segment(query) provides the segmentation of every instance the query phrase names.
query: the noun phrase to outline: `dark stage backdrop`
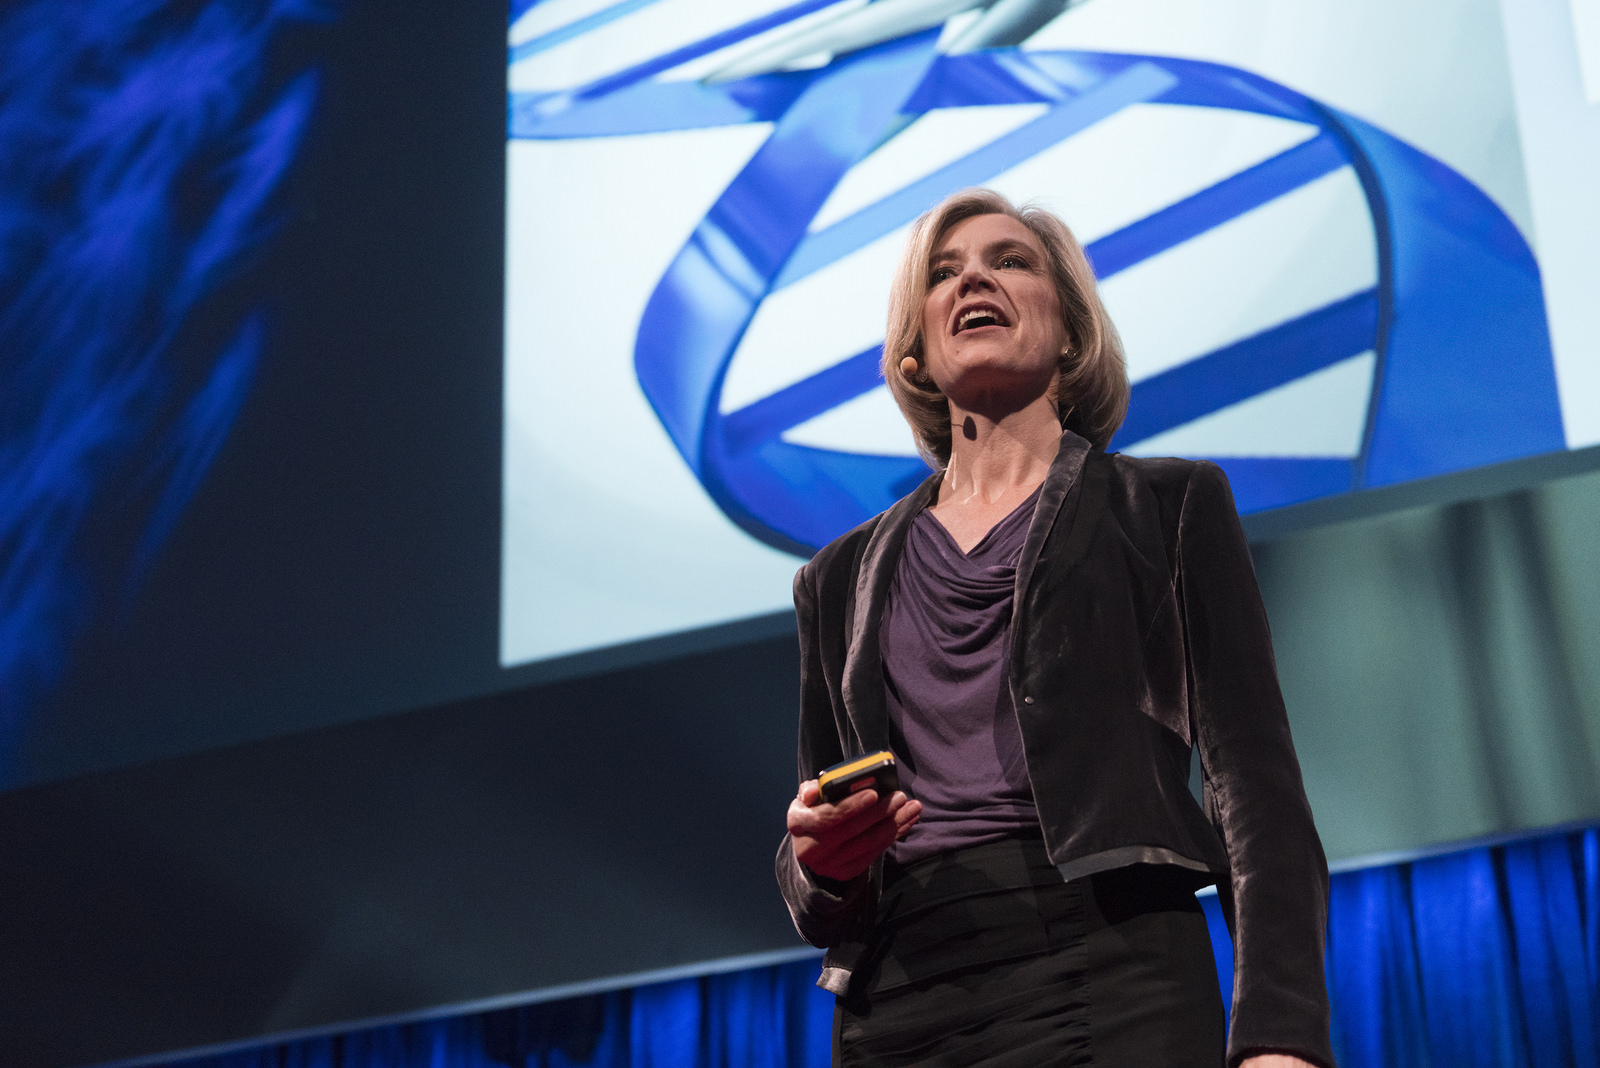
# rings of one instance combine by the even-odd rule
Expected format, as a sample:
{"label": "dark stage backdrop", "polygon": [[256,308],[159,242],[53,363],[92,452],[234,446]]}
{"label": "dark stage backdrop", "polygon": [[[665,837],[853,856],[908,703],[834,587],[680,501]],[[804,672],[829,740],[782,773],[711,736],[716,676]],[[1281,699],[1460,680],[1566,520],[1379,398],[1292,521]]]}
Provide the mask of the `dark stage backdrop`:
{"label": "dark stage backdrop", "polygon": [[0,797],[0,879],[7,889],[0,913],[0,1065],[33,1068],[89,1063],[585,983],[626,984],[631,976],[723,958],[800,950],[770,872],[793,779],[795,646],[793,636],[652,666],[265,740],[14,791]]}
{"label": "dark stage backdrop", "polygon": [[[177,434],[124,419],[116,449],[74,441],[81,470],[39,469],[43,503],[0,494],[9,540],[0,542],[6,584],[0,591],[0,788],[10,788],[792,633],[786,614],[739,620],[505,670],[500,663],[502,317],[505,208],[505,5],[344,0],[225,0],[188,4],[152,1],[70,18],[43,2],[0,4],[0,41],[54,74],[64,95],[92,77],[109,39],[124,66],[106,96],[151,96],[144,122],[155,127],[188,95],[216,108],[220,84],[189,87],[156,60],[165,48],[198,65],[204,48],[233,49],[253,88],[170,181],[250,170],[232,155],[286,87],[304,87],[305,111],[256,211],[149,377],[159,382],[205,371],[240,321],[255,323],[260,346],[203,458],[190,458],[188,494],[128,494],[120,483],[182,483],[160,463]],[[159,250],[137,245],[102,268],[103,299],[123,300],[129,276],[161,275]],[[50,395],[0,407],[6,444],[43,433]],[[57,226],[87,244],[120,229],[82,206]],[[86,116],[66,108],[56,149],[68,155],[74,122],[113,122],[121,113],[108,105]],[[0,367],[12,373],[30,357],[46,370],[66,360],[37,341],[36,352],[7,353]],[[66,547],[49,569],[17,548],[24,535]],[[76,524],[35,521],[60,498],[84,499]],[[15,214],[44,215],[53,193],[28,186]],[[177,243],[221,213],[207,202],[194,220],[159,236]],[[582,613],[581,598],[552,597],[541,612],[554,621]],[[61,163],[83,205],[101,194],[90,178]],[[184,391],[143,386],[140,404],[174,406]],[[11,129],[34,116],[15,95],[0,110]],[[553,528],[581,528],[587,517],[555,512],[541,518]],[[0,309],[16,319],[28,293],[0,291]],[[124,383],[106,370],[83,408]],[[54,65],[36,55],[48,45],[83,53]],[[0,140],[14,160],[28,145],[15,136]],[[638,528],[633,541],[648,553],[653,532]],[[170,188],[149,212],[165,217]],[[139,78],[172,78],[150,92]],[[144,343],[142,333],[100,342]]]}
{"label": "dark stage backdrop", "polygon": [[[61,627],[59,667],[38,699],[8,710],[3,782],[15,786],[512,687],[497,663],[503,187],[504,5],[332,2],[309,6],[316,17],[272,26],[260,96],[309,71],[316,94],[297,153],[258,220],[259,234],[195,311],[171,361],[191,360],[251,308],[258,308],[264,342],[243,402],[198,490],[147,568],[134,574],[109,548],[143,517],[121,514],[85,534],[62,597],[78,627]],[[150,65],[147,52],[224,11],[249,21],[274,4],[142,4],[143,18],[105,30],[132,39],[130,66]],[[10,4],[13,34],[30,5]]]}
{"label": "dark stage backdrop", "polygon": [[[0,148],[6,207],[0,274],[5,482],[0,485],[0,886],[0,1064],[72,1065],[424,1010],[799,948],[768,874],[794,776],[795,644],[783,613],[513,669],[500,667],[507,14],[503,4],[244,1],[0,4]],[[1371,499],[1392,513],[1353,521],[1349,510],[1258,516],[1258,558],[1313,804],[1335,859],[1598,816],[1600,627],[1594,475],[1512,489],[1593,461],[1569,453],[1564,463]],[[40,297],[89,291],[110,308],[140,298],[125,348],[71,348],[96,305]],[[41,459],[16,443],[61,446],[36,396],[91,415],[128,398],[124,419]],[[159,195],[128,186],[167,156],[159,133],[194,150]],[[189,127],[150,103],[150,69],[192,107]],[[225,254],[206,252],[217,219],[233,226]],[[558,623],[581,605],[556,596],[541,610]],[[54,387],[81,377],[95,388],[62,399]],[[578,519],[555,509],[540,522],[565,531]],[[655,531],[629,531],[645,554]]]}

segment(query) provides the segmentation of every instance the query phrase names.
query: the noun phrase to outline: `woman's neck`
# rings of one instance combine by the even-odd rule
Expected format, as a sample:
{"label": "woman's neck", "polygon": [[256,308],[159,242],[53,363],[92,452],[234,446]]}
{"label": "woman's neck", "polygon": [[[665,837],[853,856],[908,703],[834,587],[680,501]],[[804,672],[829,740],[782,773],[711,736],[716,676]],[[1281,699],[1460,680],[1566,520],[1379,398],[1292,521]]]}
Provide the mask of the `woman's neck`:
{"label": "woman's neck", "polygon": [[1017,500],[1042,482],[1059,449],[1061,430],[1055,406],[1044,396],[1025,406],[996,420],[951,404],[952,432],[951,456],[939,492],[939,504],[948,506],[969,503],[981,506]]}

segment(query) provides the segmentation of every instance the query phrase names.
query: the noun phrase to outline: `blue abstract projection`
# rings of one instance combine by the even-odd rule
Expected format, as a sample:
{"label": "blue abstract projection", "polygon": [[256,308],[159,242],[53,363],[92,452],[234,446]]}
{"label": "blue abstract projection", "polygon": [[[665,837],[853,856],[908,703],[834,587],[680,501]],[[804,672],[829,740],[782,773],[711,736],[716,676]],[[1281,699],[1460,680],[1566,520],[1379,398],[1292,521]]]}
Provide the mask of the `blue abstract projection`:
{"label": "blue abstract projection", "polygon": [[[1136,455],[1206,455],[1228,470],[1241,512],[1264,510],[1566,448],[1537,262],[1515,226],[1486,194],[1457,171],[1369,123],[1247,69],[1172,56],[1019,47],[1068,5],[1064,0],[910,0],[836,8],[803,1],[570,89],[511,92],[508,137],[552,141],[767,123],[771,134],[713,204],[661,278],[642,316],[633,357],[638,383],[671,440],[707,493],[733,522],[767,544],[804,555],[889,505],[928,473],[917,456],[829,446],[806,428],[881,387],[879,346],[841,353],[825,368],[754,398],[724,390],[758,315],[793,287],[893,233],[948,193],[987,182],[1082,138],[1106,146],[1106,128],[1157,112],[1299,130],[1299,140],[1095,237],[1086,248],[1102,283],[1114,287],[1209,240],[1346,187],[1356,205],[1332,237],[1367,234],[1366,276],[1310,305],[1228,335],[1136,375],[1128,420],[1112,446]],[[837,217],[824,209],[850,173],[935,111],[1028,108],[1035,117]],[[629,0],[512,47],[512,66],[581,32],[600,33],[651,0]],[[1273,440],[1276,427],[1335,393],[1347,414],[1331,439]],[[667,77],[673,69],[761,34],[750,53],[696,76]],[[1208,264],[1164,289],[1176,299],[1202,276],[1246,261]],[[821,20],[774,39],[776,25],[814,15]],[[953,11],[975,18],[965,31],[944,26]],[[1320,247],[1289,267],[1317,269]],[[1164,299],[1140,314],[1177,316]]]}
{"label": "blue abstract projection", "polygon": [[295,157],[317,96],[317,73],[310,69],[268,82],[267,51],[286,27],[329,20],[333,9],[318,0],[73,0],[34,0],[0,17],[0,758],[4,757],[30,706],[61,677],[75,636],[98,613],[129,597],[203,478],[241,408],[263,349],[267,314],[262,306],[237,314],[220,344],[177,344],[190,315],[272,232],[272,196]]}

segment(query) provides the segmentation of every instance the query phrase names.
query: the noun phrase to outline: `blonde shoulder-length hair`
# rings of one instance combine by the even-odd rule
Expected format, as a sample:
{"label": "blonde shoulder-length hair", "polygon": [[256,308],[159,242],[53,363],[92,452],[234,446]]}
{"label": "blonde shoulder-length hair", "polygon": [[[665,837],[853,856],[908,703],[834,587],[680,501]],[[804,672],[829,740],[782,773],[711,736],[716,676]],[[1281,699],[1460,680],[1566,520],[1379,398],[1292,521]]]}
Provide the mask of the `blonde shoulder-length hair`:
{"label": "blonde shoulder-length hair", "polygon": [[950,414],[946,397],[925,374],[910,379],[900,371],[902,361],[910,355],[926,371],[921,330],[924,301],[929,288],[932,257],[943,237],[959,222],[978,215],[997,214],[1014,218],[1029,229],[1045,249],[1070,347],[1060,362],[1055,395],[1063,426],[1087,438],[1095,448],[1104,449],[1124,420],[1130,394],[1120,339],[1098,296],[1095,277],[1084,251],[1066,224],[1051,212],[1031,204],[1019,208],[998,192],[979,188],[955,193],[920,217],[914,225],[892,281],[882,373],[895,400],[913,430],[923,456],[936,468],[947,467],[951,452]]}

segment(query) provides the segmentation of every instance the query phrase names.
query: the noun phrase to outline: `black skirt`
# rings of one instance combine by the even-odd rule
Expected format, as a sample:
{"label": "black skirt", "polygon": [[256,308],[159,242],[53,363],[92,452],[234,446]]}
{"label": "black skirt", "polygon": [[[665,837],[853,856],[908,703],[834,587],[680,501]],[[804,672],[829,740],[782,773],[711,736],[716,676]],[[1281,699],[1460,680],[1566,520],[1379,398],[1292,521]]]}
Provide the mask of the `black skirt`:
{"label": "black skirt", "polygon": [[1168,866],[1137,865],[1065,883],[1047,857],[1041,837],[1023,837],[962,849],[903,866],[887,861],[875,940],[836,1005],[834,1065],[848,1068],[907,1066],[1022,1068],[1056,1065],[1102,1068],[1219,1068],[1224,1062],[1224,1014],[1205,917],[1194,897],[1196,874]]}

